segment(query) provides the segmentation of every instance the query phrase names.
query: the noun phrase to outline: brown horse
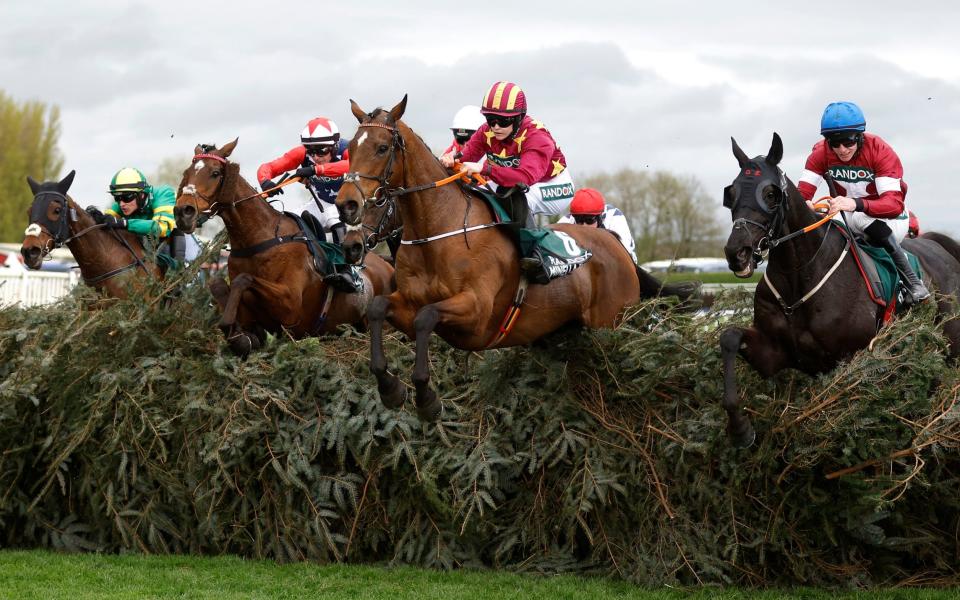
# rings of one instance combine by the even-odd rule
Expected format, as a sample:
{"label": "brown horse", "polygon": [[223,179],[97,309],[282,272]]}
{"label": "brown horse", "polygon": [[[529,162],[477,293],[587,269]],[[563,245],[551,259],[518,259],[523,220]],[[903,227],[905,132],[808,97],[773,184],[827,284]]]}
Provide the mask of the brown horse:
{"label": "brown horse", "polygon": [[21,253],[28,268],[39,269],[44,259],[52,249],[67,245],[79,265],[84,282],[112,297],[123,298],[127,296],[132,280],[161,277],[161,270],[154,262],[145,260],[145,252],[138,236],[127,231],[105,230],[67,194],[76,173],[72,171],[60,182],[38,183],[28,176],[27,180],[34,197],[29,213],[30,224],[26,230]]}
{"label": "brown horse", "polygon": [[228,262],[230,284],[219,278],[210,283],[211,290],[222,311],[220,326],[234,352],[243,356],[262,345],[266,331],[277,333],[284,330],[296,338],[332,332],[339,323],[363,324],[370,300],[376,295],[392,292],[393,268],[377,256],[369,256],[363,273],[364,289],[362,293],[336,293],[329,289],[315,263],[327,260],[322,249],[314,245],[315,254],[311,252],[310,242],[296,219],[276,210],[239,175],[239,165],[227,160],[237,144],[236,139],[221,148],[197,146],[192,164],[185,169],[178,193],[175,214],[178,227],[188,234],[196,228],[201,213],[222,218],[230,239],[231,253]]}
{"label": "brown horse", "polygon": [[361,262],[366,252],[374,249],[380,242],[386,242],[393,260],[395,262],[402,235],[402,223],[395,198],[384,196],[374,202],[368,203],[363,211],[361,220],[358,225],[348,225],[347,232],[343,242],[343,248],[346,260],[355,264]]}
{"label": "brown horse", "polygon": [[[737,446],[750,446],[756,434],[740,403],[734,362],[738,353],[765,378],[785,368],[795,368],[810,374],[823,373],[869,344],[876,335],[882,309],[872,301],[849,250],[847,238],[833,223],[799,234],[819,219],[778,165],[783,155],[782,141],[775,132],[768,155],[749,158],[733,140],[733,152],[739,164],[739,175],[725,191],[724,206],[732,210],[733,224],[725,249],[729,267],[737,276],[750,277],[760,259],[768,252],[768,268],[755,293],[753,325],[749,328],[731,327],[721,334],[720,342],[724,373],[723,406],[729,417],[728,431]],[[903,240],[902,246],[919,258],[925,274],[937,289],[938,316],[952,315],[960,289],[960,246],[943,234],[929,233],[920,238]],[[953,357],[960,353],[960,320],[949,318],[942,324]]]}
{"label": "brown horse", "polygon": [[350,144],[351,170],[336,200],[342,219],[347,225],[361,223],[365,205],[384,203],[384,198],[396,197],[403,230],[403,241],[396,258],[397,292],[375,298],[368,313],[371,335],[371,370],[376,377],[383,404],[396,408],[405,401],[406,389],[395,375],[389,374],[381,340],[384,319],[416,341],[416,362],[413,376],[419,417],[430,422],[438,418],[442,407],[429,383],[428,340],[434,331],[454,347],[472,351],[527,344],[572,322],[593,328],[616,326],[626,306],[639,300],[642,288],[651,295],[661,292],[660,283],[645,273],[642,281],[631,259],[616,237],[606,230],[574,225],[554,226],[593,252],[593,258],[570,274],[544,285],[530,285],[513,328],[504,337],[502,326],[521,285],[518,251],[505,229],[491,225],[495,220],[490,208],[455,185],[407,191],[447,177],[447,172],[420,138],[400,120],[406,105],[406,97],[389,111],[380,109],[368,114],[351,100],[352,112],[361,124]]}

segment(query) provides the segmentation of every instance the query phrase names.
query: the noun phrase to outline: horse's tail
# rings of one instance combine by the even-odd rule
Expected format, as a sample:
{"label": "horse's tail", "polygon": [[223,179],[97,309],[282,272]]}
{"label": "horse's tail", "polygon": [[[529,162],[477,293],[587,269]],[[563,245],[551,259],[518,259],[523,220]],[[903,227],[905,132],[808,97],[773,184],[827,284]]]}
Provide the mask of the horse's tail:
{"label": "horse's tail", "polygon": [[959,262],[960,262],[960,244],[952,238],[944,234],[937,232],[928,232],[921,235],[920,237],[935,242],[941,246]]}
{"label": "horse's tail", "polygon": [[695,281],[681,282],[669,284],[665,284],[658,279],[647,272],[639,266],[635,265],[636,272],[640,283],[640,295],[641,299],[645,299],[663,296],[677,296],[681,301],[689,299],[699,294],[700,286],[700,282]]}

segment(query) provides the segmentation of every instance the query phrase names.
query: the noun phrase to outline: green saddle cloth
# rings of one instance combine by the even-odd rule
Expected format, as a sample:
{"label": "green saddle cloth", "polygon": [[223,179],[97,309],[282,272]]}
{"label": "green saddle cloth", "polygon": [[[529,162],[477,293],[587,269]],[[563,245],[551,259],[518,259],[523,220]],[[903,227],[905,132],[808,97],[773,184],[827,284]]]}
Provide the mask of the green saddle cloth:
{"label": "green saddle cloth", "polygon": [[[897,291],[900,277],[892,258],[885,249],[862,243],[858,243],[858,247],[873,260],[876,267],[881,299],[888,303],[893,298]],[[918,277],[922,277],[922,272],[919,260],[916,256],[904,250],[908,258],[908,262]]]}

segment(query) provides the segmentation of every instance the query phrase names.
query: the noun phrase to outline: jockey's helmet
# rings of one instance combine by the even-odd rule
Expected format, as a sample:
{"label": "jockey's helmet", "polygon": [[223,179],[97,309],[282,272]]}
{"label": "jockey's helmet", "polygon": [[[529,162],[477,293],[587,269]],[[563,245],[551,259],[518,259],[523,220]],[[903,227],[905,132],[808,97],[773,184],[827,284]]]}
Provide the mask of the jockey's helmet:
{"label": "jockey's helmet", "polygon": [[576,191],[570,206],[570,213],[574,215],[599,215],[603,213],[605,209],[605,200],[599,191],[591,188],[584,188]]}
{"label": "jockey's helmet", "polygon": [[468,140],[478,128],[486,122],[479,106],[473,105],[467,105],[458,110],[452,119],[451,130],[458,143],[463,144]]}
{"label": "jockey's helmet", "polygon": [[336,146],[340,139],[340,133],[336,124],[333,120],[323,117],[317,117],[310,120],[300,134],[302,144],[308,148],[313,147]]}
{"label": "jockey's helmet", "polygon": [[827,137],[839,133],[861,133],[865,131],[865,117],[859,106],[852,102],[842,101],[829,104],[824,111],[821,120],[821,135]]}
{"label": "jockey's helmet", "polygon": [[527,109],[525,94],[519,86],[511,82],[499,81],[491,86],[483,99],[480,112],[485,115],[511,116],[524,115]]}
{"label": "jockey's helmet", "polygon": [[144,207],[146,200],[146,196],[150,193],[151,189],[144,174],[138,169],[131,167],[124,167],[115,174],[112,179],[109,188],[109,192],[117,201],[121,198],[133,197],[135,194],[138,211]]}

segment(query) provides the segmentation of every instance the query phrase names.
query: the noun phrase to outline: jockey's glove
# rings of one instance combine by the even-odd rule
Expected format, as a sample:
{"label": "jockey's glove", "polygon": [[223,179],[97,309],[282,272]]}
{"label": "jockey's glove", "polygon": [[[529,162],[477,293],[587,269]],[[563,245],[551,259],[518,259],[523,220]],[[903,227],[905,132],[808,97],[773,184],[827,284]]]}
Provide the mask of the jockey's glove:
{"label": "jockey's glove", "polygon": [[127,219],[123,218],[119,218],[113,215],[104,215],[104,224],[107,228],[112,229],[126,229],[128,224]]}
{"label": "jockey's glove", "polygon": [[317,174],[314,166],[306,166],[298,168],[295,172],[295,176],[296,176],[304,180]]}
{"label": "jockey's glove", "polygon": [[97,224],[103,224],[104,222],[105,216],[98,207],[92,205],[87,207],[86,207],[85,211],[92,217]]}
{"label": "jockey's glove", "polygon": [[[265,191],[276,187],[276,184],[270,179],[268,179],[260,182],[261,191]],[[268,194],[268,198],[279,194],[283,194],[284,192],[282,188],[271,191]]]}

